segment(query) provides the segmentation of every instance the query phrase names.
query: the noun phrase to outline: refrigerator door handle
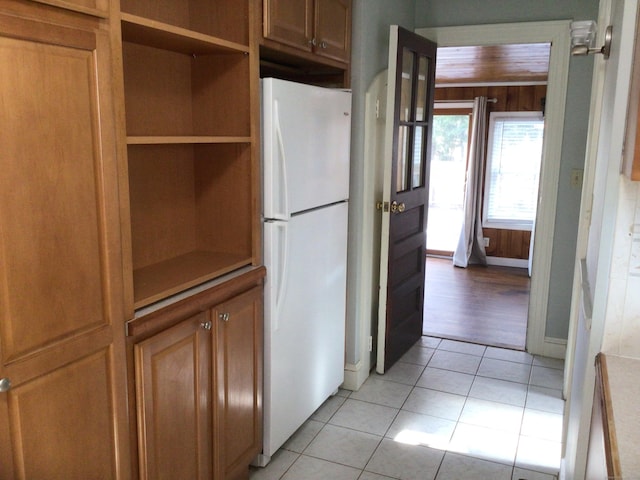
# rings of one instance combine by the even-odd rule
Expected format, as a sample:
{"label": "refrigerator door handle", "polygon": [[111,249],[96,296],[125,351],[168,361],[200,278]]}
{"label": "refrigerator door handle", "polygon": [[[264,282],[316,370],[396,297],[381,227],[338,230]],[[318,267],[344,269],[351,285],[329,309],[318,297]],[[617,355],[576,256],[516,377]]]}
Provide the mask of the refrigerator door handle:
{"label": "refrigerator door handle", "polygon": [[289,256],[287,222],[277,222],[275,225],[279,231],[277,234],[276,248],[278,249],[278,266],[274,276],[276,280],[276,284],[275,313],[272,323],[272,331],[275,332],[279,330],[280,312],[286,289],[288,274],[288,258]]}
{"label": "refrigerator door handle", "polygon": [[287,165],[284,144],[280,122],[279,109],[279,104],[276,99],[274,102],[274,112],[275,134],[280,155],[279,154],[281,168],[279,178],[282,183],[282,187],[278,193],[278,194],[282,199],[281,206],[283,207],[283,211],[275,214],[273,218],[284,220],[289,219],[289,208],[288,201],[289,193],[288,184]]}

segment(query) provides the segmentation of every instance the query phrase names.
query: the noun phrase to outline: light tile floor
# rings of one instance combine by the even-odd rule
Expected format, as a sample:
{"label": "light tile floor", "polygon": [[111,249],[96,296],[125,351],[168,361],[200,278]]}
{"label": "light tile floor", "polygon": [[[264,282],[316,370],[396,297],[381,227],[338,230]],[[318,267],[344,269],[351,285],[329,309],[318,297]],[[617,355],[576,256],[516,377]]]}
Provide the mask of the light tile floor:
{"label": "light tile floor", "polygon": [[342,390],[326,401],[274,456],[267,468],[252,468],[250,480],[467,480],[551,480],[557,477],[560,465],[563,405],[562,395],[563,361],[535,356],[520,352],[424,336],[405,356],[384,375],[372,374],[357,392]]}

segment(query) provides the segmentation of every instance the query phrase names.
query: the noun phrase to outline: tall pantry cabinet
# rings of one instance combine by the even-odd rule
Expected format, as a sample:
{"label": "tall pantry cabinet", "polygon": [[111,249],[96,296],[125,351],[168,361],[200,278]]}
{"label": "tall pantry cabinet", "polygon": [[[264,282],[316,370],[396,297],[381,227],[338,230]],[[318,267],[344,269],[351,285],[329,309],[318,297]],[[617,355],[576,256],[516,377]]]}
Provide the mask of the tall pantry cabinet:
{"label": "tall pantry cabinet", "polygon": [[100,0],[57,2],[62,8],[34,2],[0,1],[0,240],[0,479],[71,479],[106,478],[128,479],[130,470],[125,386],[123,257],[118,177],[124,160],[117,157],[110,39],[107,2]]}

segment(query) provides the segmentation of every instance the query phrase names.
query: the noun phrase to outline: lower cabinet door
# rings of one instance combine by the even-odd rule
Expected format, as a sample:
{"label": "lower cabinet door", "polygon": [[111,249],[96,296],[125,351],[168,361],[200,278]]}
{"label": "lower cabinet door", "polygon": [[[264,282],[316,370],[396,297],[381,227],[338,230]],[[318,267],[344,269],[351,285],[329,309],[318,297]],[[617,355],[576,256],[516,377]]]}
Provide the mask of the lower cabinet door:
{"label": "lower cabinet door", "polygon": [[211,354],[211,325],[208,312],[202,312],[135,345],[135,362],[140,478],[151,480],[199,479],[212,479],[213,461],[212,457]]}
{"label": "lower cabinet door", "polygon": [[263,296],[261,287],[256,287],[219,305],[212,310],[212,317],[215,327],[214,337],[216,342],[214,359],[215,365],[217,399],[215,403],[214,432],[215,443],[214,448],[216,461],[215,470],[217,479],[233,480],[248,477],[248,466],[252,459],[262,450],[262,407],[261,400],[262,378],[262,334]]}
{"label": "lower cabinet door", "polygon": [[113,408],[110,400],[112,388],[109,380],[112,367],[111,348],[107,348],[24,382],[16,382],[8,392],[0,394],[0,479],[24,480],[35,479],[103,479],[130,478],[118,476],[116,464],[117,453],[113,444]]}

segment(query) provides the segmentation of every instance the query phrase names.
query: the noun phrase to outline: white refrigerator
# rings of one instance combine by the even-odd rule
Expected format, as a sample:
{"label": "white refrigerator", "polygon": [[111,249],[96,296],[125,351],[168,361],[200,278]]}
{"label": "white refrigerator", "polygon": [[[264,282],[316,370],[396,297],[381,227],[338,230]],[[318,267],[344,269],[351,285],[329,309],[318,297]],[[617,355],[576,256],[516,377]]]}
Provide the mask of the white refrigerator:
{"label": "white refrigerator", "polygon": [[265,286],[264,435],[263,453],[255,462],[264,466],[277,450],[343,382],[345,329],[347,235],[350,151],[351,92],[300,84],[271,78],[262,79],[262,147],[264,260],[267,270]]}

